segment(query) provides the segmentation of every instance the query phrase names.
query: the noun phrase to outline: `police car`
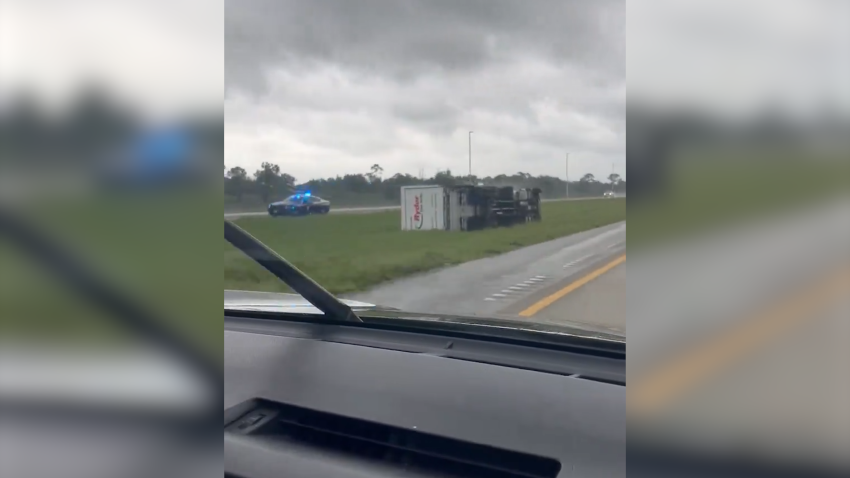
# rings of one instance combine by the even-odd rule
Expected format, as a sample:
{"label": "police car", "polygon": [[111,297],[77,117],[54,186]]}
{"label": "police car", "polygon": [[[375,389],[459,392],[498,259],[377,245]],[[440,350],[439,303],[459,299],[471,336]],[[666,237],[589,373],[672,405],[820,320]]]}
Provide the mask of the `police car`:
{"label": "police car", "polygon": [[313,195],[309,192],[295,194],[281,201],[275,202],[268,205],[268,214],[273,217],[280,216],[300,216],[314,214],[327,214],[330,210],[330,202],[319,197]]}

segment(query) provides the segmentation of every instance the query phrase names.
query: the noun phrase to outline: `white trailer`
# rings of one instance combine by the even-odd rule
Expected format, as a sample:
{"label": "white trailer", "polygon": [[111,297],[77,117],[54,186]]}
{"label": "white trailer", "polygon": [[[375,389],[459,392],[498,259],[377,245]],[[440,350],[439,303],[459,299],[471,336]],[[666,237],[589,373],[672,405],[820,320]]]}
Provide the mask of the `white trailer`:
{"label": "white trailer", "polygon": [[539,203],[539,190],[532,195],[532,191],[521,189],[515,191],[513,187],[503,188],[483,188],[467,185],[444,187],[436,185],[401,187],[401,228],[405,231],[428,230],[455,231],[469,231],[489,227],[511,225],[519,222],[540,221]]}
{"label": "white trailer", "polygon": [[401,188],[401,223],[402,230],[446,230],[448,226],[447,215],[448,202],[446,197],[447,193],[446,189],[437,185],[423,185],[421,186],[405,186]]}

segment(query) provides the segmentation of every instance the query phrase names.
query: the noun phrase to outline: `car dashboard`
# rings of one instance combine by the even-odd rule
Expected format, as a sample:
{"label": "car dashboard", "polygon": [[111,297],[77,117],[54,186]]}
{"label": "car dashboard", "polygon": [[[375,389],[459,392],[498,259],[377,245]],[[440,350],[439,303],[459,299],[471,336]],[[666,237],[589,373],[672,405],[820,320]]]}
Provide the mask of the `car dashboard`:
{"label": "car dashboard", "polygon": [[530,342],[445,332],[432,327],[420,328],[401,319],[398,326],[363,324],[328,324],[309,319],[286,320],[253,314],[225,314],[224,475],[243,478],[288,477],[538,477],[607,477],[626,476],[626,448],[625,344],[621,354],[535,344]]}

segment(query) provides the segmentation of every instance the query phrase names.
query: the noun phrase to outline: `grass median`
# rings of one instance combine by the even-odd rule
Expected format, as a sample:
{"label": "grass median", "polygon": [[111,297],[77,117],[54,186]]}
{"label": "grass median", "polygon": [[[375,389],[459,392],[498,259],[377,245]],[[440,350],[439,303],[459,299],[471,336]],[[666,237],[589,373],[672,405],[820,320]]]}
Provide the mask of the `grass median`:
{"label": "grass median", "polygon": [[[215,206],[221,199],[213,193],[123,195],[94,195],[90,197],[58,197],[22,208],[19,212],[54,242],[91,270],[100,280],[140,303],[164,323],[215,355],[220,355],[222,349],[220,264],[210,261],[217,250],[221,231],[220,214]],[[115,343],[134,339],[134,335],[121,327],[98,305],[84,299],[40,265],[33,257],[24,255],[4,237],[0,237],[0,338],[22,336],[51,340],[99,343]]]}
{"label": "grass median", "polygon": [[[399,211],[392,211],[369,214],[345,214],[296,218],[248,217],[235,221],[333,293],[341,294],[365,290],[378,284],[406,276],[502,253],[624,220],[626,216],[626,199],[622,199],[550,202],[542,204],[542,222],[473,232],[401,231]],[[286,286],[225,242],[224,285],[226,289],[276,291],[287,291]]]}
{"label": "grass median", "polygon": [[850,163],[846,152],[840,155],[802,156],[719,154],[715,157],[698,157],[694,160],[673,162],[670,166],[669,186],[666,194],[651,199],[640,200],[634,195],[629,207],[629,249],[634,250],[648,246],[661,247],[667,241],[682,240],[718,229],[736,227],[772,215],[778,215],[847,194],[850,189]]}

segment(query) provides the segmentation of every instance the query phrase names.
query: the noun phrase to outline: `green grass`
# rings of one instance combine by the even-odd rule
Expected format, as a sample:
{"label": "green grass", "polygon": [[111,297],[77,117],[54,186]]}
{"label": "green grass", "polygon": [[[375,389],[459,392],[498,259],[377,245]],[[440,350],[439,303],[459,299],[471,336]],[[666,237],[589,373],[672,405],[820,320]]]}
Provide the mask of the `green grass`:
{"label": "green grass", "polygon": [[703,233],[717,227],[729,227],[755,220],[770,214],[778,214],[850,191],[850,163],[847,156],[801,158],[797,156],[783,156],[779,154],[758,155],[753,153],[745,155],[719,155],[715,157],[696,157],[674,163],[670,175],[670,189],[668,195],[654,200],[629,203],[628,247],[632,249],[661,244],[665,241]]}
{"label": "green grass", "polygon": [[[280,254],[333,293],[338,294],[364,290],[386,281],[413,274],[493,255],[624,220],[626,216],[625,199],[543,203],[543,222],[473,232],[415,231],[401,231],[399,211],[370,214],[356,214],[290,218],[255,217],[240,219],[237,223]],[[225,242],[224,273],[225,289],[285,291],[284,285]]]}
{"label": "green grass", "polygon": [[[216,256],[221,229],[219,202],[214,194],[153,195],[132,197],[55,198],[40,204],[30,204],[25,213],[39,227],[96,271],[103,280],[146,305],[169,326],[212,353],[220,356],[222,350],[221,293],[220,264],[209,259]],[[97,307],[83,301],[28,257],[27,258],[0,237],[0,334],[36,336],[46,339],[104,342],[101,338],[110,337],[110,342],[133,338],[128,333],[117,328],[112,319]]]}

